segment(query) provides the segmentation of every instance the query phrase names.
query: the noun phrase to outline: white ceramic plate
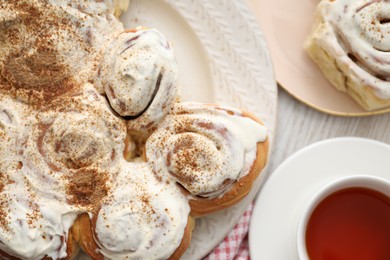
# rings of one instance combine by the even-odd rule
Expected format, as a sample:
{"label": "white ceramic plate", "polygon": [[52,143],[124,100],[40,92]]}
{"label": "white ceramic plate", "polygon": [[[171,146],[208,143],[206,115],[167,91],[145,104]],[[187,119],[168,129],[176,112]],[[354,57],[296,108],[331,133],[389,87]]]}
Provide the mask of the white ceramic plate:
{"label": "white ceramic plate", "polygon": [[258,260],[283,260],[287,259],[291,260],[298,259],[296,244],[296,236],[298,220],[304,205],[320,188],[338,178],[353,175],[370,175],[390,179],[390,145],[369,139],[346,137],[325,140],[308,146],[297,152],[282,163],[270,176],[264,184],[256,201],[249,232],[249,245],[251,258]]}
{"label": "white ceramic plate", "polygon": [[310,31],[314,19],[314,12],[319,0],[305,0],[297,2],[296,0],[247,0],[250,6],[260,24],[269,45],[275,68],[275,72],[276,78],[281,87],[282,87],[293,96],[304,103],[320,111],[331,114],[347,116],[361,116],[384,113],[390,111],[390,109],[383,109],[372,112],[365,111],[356,104],[350,97],[343,93],[338,91],[325,79],[320,71],[305,52],[303,46],[305,40]]}
{"label": "white ceramic plate", "polygon": [[[180,73],[179,78],[183,100],[187,100],[230,105],[253,112],[264,121],[268,129],[272,143],[276,117],[277,89],[269,54],[262,34],[255,19],[249,10],[245,1],[203,0],[199,1],[151,0],[132,0],[129,9],[121,18],[126,28],[130,28],[141,25],[156,28],[166,35],[175,50],[179,66]],[[198,220],[191,244],[183,259],[200,259],[218,245],[238,220],[258,191],[261,183],[266,175],[265,170],[259,179],[254,183],[253,190],[246,199],[236,206],[218,213]]]}

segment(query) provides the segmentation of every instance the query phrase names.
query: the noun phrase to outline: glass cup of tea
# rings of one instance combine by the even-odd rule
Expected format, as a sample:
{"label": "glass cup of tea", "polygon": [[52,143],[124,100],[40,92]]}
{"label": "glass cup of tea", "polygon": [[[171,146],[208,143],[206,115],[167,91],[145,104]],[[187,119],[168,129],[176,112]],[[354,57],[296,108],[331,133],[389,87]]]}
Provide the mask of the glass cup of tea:
{"label": "glass cup of tea", "polygon": [[315,195],[309,200],[300,217],[297,232],[297,247],[299,258],[301,260],[335,259],[352,260],[368,259],[372,260],[381,259],[390,259],[390,181],[378,177],[367,175],[354,175],[338,179],[326,185]]}

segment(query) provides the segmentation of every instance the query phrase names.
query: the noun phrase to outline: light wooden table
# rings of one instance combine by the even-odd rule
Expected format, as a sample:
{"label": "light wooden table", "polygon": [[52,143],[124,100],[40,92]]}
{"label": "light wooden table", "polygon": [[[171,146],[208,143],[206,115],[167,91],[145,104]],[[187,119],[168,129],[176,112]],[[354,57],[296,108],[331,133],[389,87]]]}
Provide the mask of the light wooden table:
{"label": "light wooden table", "polygon": [[344,117],[331,115],[320,112],[302,103],[291,96],[279,86],[278,91],[278,106],[276,130],[273,147],[269,163],[269,174],[271,174],[281,162],[298,150],[308,145],[321,140],[337,137],[344,137],[348,136],[370,138],[390,144],[390,113],[379,115],[360,117]]}

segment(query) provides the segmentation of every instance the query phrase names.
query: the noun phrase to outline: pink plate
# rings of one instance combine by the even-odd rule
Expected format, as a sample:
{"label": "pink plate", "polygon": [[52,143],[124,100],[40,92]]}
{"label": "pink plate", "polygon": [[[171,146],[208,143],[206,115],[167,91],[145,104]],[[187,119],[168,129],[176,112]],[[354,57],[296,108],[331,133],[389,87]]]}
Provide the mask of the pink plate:
{"label": "pink plate", "polygon": [[390,112],[390,108],[368,112],[359,107],[350,97],[343,93],[336,90],[323,76],[320,71],[305,52],[303,48],[303,44],[311,28],[313,20],[315,8],[320,0],[305,0],[301,1],[289,0],[247,0],[250,7],[253,11],[262,29],[269,47],[275,68],[275,76],[280,86],[297,99],[306,104],[316,109],[326,113],[345,116],[361,116],[385,113]]}

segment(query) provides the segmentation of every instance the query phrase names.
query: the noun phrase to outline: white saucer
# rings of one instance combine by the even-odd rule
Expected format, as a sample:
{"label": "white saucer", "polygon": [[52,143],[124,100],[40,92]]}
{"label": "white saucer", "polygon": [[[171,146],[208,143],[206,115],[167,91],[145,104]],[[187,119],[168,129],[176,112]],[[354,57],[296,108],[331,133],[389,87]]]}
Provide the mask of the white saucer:
{"label": "white saucer", "polygon": [[390,179],[390,145],[369,139],[345,137],[325,140],[308,146],[297,152],[282,163],[269,177],[261,189],[256,202],[249,231],[249,245],[251,259],[262,260],[283,260],[287,259],[291,260],[298,259],[298,255],[296,247],[296,231],[299,217],[305,203],[318,189],[335,179],[355,174],[370,175]]}

